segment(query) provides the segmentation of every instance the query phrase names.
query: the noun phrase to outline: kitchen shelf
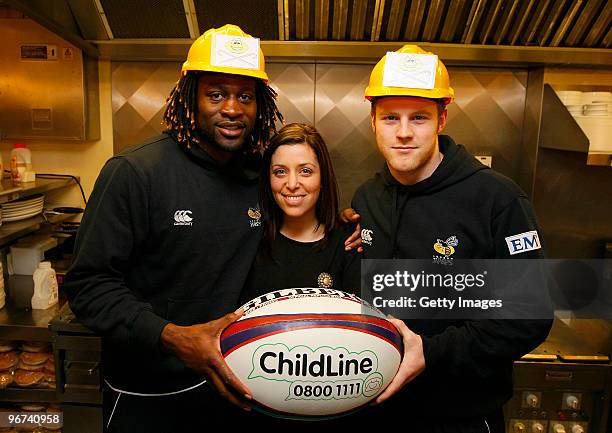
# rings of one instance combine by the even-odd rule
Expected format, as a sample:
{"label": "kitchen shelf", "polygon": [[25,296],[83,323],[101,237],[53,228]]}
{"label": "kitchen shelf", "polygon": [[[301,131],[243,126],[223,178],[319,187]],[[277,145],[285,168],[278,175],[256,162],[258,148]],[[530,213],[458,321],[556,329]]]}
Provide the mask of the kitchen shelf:
{"label": "kitchen shelf", "polygon": [[56,389],[21,388],[9,387],[0,391],[0,401],[5,402],[17,403],[46,402],[59,402]]}
{"label": "kitchen shelf", "polygon": [[49,322],[57,315],[60,309],[59,304],[44,310],[35,310],[18,307],[8,300],[6,304],[0,311],[0,340],[15,340],[46,341],[51,342],[52,338],[51,333],[48,327]]}
{"label": "kitchen shelf", "polygon": [[72,214],[66,214],[52,215],[44,217],[42,214],[19,221],[11,222],[3,222],[0,228],[0,247],[15,240],[40,229],[42,223],[49,223],[53,224],[61,222],[75,216]]}
{"label": "kitchen shelf", "polygon": [[51,179],[43,178],[37,178],[34,182],[16,183],[9,179],[3,179],[1,183],[0,196],[0,204],[9,201],[24,197],[30,196],[35,194],[47,192],[63,188],[70,185],[75,181],[71,178],[55,178]]}

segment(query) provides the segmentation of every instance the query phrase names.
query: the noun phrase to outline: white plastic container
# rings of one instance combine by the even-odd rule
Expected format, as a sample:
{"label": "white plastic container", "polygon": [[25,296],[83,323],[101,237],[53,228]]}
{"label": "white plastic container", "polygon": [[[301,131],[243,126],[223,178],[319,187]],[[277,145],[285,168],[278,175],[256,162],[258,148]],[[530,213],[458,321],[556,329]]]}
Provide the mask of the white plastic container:
{"label": "white plastic container", "polygon": [[10,248],[9,273],[21,275],[33,275],[39,264],[44,258],[44,253],[57,245],[57,239],[46,235],[41,236],[37,235],[31,235],[22,239]]}
{"label": "white plastic container", "polygon": [[49,261],[42,261],[39,265],[33,275],[34,285],[34,294],[31,299],[32,309],[46,309],[58,303],[58,286],[55,272]]}
{"label": "white plastic container", "polygon": [[14,182],[21,182],[32,181],[32,175],[27,173],[33,173],[32,164],[31,152],[25,144],[16,143],[11,151],[10,160],[11,172],[11,176]]}

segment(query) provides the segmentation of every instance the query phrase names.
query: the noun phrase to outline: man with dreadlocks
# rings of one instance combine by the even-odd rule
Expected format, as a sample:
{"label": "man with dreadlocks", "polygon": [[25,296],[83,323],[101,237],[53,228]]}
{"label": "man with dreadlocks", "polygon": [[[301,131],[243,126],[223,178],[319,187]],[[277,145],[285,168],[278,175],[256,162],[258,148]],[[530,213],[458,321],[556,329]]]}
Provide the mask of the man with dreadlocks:
{"label": "man with dreadlocks", "polygon": [[217,393],[235,405],[248,408],[249,391],[230,371],[219,351],[219,335],[226,326],[241,316],[234,311],[261,237],[261,217],[257,203],[259,152],[274,131],[274,121],[282,119],[275,103],[276,94],[267,84],[264,60],[258,41],[234,25],[206,31],[191,47],[179,81],[169,97],[164,117],[168,131],[109,159],[96,182],[77,237],[73,264],[67,276],[65,286],[72,308],[80,322],[103,336],[105,430],[111,432],[163,432],[190,431],[202,422],[213,423],[222,417],[227,404]]}

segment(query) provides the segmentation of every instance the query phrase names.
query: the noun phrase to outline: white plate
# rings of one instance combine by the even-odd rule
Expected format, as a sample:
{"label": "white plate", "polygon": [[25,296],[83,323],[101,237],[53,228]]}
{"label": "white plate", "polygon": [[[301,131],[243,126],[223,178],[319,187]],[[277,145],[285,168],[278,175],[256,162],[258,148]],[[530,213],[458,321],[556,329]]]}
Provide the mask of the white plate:
{"label": "white plate", "polygon": [[42,212],[42,209],[35,209],[27,211],[11,213],[7,213],[2,215],[5,220],[7,220],[10,218],[20,217],[26,215],[37,214]]}
{"label": "white plate", "polygon": [[2,217],[2,222],[10,222],[17,221],[29,218],[37,215],[41,213],[41,211],[37,211],[19,216],[9,217]]}
{"label": "white plate", "polygon": [[11,205],[3,204],[2,207],[4,209],[10,209],[8,210],[15,209],[20,209],[38,205],[43,205],[45,201],[39,201],[31,202],[27,202],[16,204]]}
{"label": "white plate", "polygon": [[28,199],[19,199],[6,202],[2,205],[10,205],[8,206],[15,205],[21,205],[29,203],[39,202],[44,201],[44,196],[39,196],[41,197],[35,197]]}
{"label": "white plate", "polygon": [[16,208],[11,208],[7,209],[3,207],[3,209],[2,207],[3,212],[19,212],[37,209],[42,208],[44,208],[44,203],[40,203],[38,204],[34,204],[27,206]]}
{"label": "white plate", "polygon": [[3,208],[3,211],[7,213],[12,212],[19,212],[37,209],[42,207],[45,205],[43,204],[33,204],[33,205],[21,207],[19,208],[8,208],[10,209]]}

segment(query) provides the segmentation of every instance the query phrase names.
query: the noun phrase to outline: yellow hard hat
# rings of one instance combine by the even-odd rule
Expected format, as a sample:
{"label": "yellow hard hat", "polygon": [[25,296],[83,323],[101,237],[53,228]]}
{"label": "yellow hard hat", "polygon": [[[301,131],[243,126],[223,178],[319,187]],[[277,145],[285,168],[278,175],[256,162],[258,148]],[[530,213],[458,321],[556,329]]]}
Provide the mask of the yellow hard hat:
{"label": "yellow hard hat", "polygon": [[[369,84],[365,91],[365,95],[366,99],[371,100],[377,97],[388,96],[413,96],[434,99],[442,99],[447,106],[454,100],[454,91],[450,84],[448,71],[444,65],[440,60],[436,60],[435,71],[435,77],[432,88],[420,88],[393,86],[386,86],[383,84],[387,54],[375,66],[370,76]],[[416,45],[405,45],[395,53],[421,55],[433,55]],[[414,56],[406,56],[406,59],[410,61],[410,66],[414,65]]]}
{"label": "yellow hard hat", "polygon": [[[254,53],[248,53],[249,44],[253,41],[252,37],[241,30],[238,26],[227,24],[222,27],[210,29],[198,38],[190,47],[187,58],[182,67],[182,72],[192,70],[224,73],[252,77],[268,81],[268,77],[265,71],[265,60],[262,50],[258,47],[258,62]],[[222,45],[215,47],[216,36],[225,36]]]}

